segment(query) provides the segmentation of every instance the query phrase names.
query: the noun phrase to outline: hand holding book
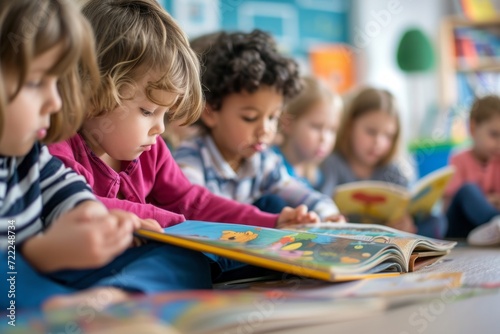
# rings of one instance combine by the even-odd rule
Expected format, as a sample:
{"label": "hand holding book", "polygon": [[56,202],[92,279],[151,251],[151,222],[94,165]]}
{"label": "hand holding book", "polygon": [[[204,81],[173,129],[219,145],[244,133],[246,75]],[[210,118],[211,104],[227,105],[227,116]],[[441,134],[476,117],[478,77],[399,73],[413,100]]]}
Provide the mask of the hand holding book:
{"label": "hand holding book", "polygon": [[316,223],[320,221],[319,217],[315,212],[309,211],[306,205],[301,205],[295,208],[285,207],[281,212],[278,218],[276,228],[286,228],[286,226],[298,224]]}

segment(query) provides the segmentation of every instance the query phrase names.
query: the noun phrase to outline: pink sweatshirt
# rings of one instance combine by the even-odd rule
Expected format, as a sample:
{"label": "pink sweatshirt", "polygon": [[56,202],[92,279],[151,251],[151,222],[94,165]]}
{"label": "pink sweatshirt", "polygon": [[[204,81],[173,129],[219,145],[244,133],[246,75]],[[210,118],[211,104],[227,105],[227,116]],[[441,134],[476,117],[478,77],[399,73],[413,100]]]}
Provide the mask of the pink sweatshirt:
{"label": "pink sweatshirt", "polygon": [[[130,162],[122,161],[122,170],[119,174],[106,164],[92,152],[79,134],[64,142],[49,145],[49,152],[63,161],[65,165],[72,168],[78,173],[84,176],[98,198],[110,209],[122,209],[135,213],[141,218],[152,218],[158,221],[162,227],[171,226],[187,220],[198,220],[270,227],[275,227],[278,215],[265,213],[250,205],[243,204],[216,196],[201,186],[192,185],[186,178],[173,159],[169,150],[161,137],[157,138],[157,143],[150,150],[145,152],[136,160]],[[117,199],[119,192],[124,199]]]}
{"label": "pink sweatshirt", "polygon": [[451,165],[455,166],[456,171],[445,193],[445,197],[452,197],[460,188],[464,183],[473,183],[478,185],[485,194],[489,194],[493,193],[500,194],[500,158],[493,158],[486,164],[481,163],[473,154],[472,150],[467,150],[453,156],[450,160]]}

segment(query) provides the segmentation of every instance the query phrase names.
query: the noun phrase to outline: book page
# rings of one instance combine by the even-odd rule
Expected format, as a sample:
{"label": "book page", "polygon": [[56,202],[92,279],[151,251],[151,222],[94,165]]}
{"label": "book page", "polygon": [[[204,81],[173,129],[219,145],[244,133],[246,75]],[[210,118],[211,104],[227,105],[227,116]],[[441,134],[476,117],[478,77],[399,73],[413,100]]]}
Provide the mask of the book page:
{"label": "book page", "polygon": [[440,251],[444,252],[454,247],[457,242],[452,242],[430,238],[409,233],[385,226],[380,225],[343,223],[322,223],[318,224],[313,224],[299,225],[289,228],[294,230],[305,231],[312,233],[338,236],[352,238],[357,240],[361,240],[389,244],[394,244],[398,246],[404,255],[406,264],[408,265],[412,254],[416,249],[424,251]]}
{"label": "book page", "polygon": [[404,258],[397,246],[330,235],[326,235],[242,225],[193,221],[187,221],[178,225],[164,229],[165,233],[161,233],[145,230],[138,230],[136,234],[153,239],[196,250],[214,254],[259,266],[303,276],[313,277],[325,280],[337,280],[348,279],[354,275],[360,275],[369,273],[371,269],[386,261],[399,263],[404,268]]}
{"label": "book page", "polygon": [[333,199],[342,214],[350,221],[358,223],[377,224],[385,225],[391,222],[402,218],[406,211],[410,198],[409,192],[403,187],[393,184],[377,181],[363,181],[345,184],[337,187]]}
{"label": "book page", "polygon": [[419,180],[412,191],[411,200],[409,206],[409,213],[413,216],[424,215],[429,215],[436,202],[442,198],[445,190],[455,171],[454,167],[448,166],[430,173],[420,180]]}
{"label": "book page", "polygon": [[330,235],[351,238],[357,240],[361,240],[369,242],[375,242],[385,244],[393,244],[398,246],[404,255],[405,263],[408,264],[410,259],[411,254],[417,243],[416,238],[409,235],[403,234],[398,231],[393,229],[387,230],[375,225],[343,223],[320,223],[322,224],[299,225],[293,229],[312,233]]}

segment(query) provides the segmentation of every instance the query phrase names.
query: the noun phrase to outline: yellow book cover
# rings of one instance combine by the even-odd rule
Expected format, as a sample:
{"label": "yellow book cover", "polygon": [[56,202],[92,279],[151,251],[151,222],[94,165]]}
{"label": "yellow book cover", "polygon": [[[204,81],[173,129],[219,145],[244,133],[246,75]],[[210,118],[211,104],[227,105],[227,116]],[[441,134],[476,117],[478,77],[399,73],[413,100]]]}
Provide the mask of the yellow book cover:
{"label": "yellow book cover", "polygon": [[349,221],[358,223],[387,224],[396,221],[404,216],[408,211],[412,216],[421,215],[426,215],[430,213],[433,207],[442,197],[447,185],[454,173],[454,169],[451,165],[437,170],[420,179],[410,191],[402,186],[380,181],[364,181],[354,182],[338,186],[334,194],[333,198],[342,214],[346,216]]}

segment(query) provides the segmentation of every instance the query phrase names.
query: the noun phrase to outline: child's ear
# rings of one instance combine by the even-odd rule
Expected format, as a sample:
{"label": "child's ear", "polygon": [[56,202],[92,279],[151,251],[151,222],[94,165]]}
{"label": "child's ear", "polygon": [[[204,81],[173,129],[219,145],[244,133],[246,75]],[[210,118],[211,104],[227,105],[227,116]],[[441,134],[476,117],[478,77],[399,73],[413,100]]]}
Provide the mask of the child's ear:
{"label": "child's ear", "polygon": [[216,112],[212,107],[207,104],[206,104],[201,116],[201,119],[205,125],[209,128],[211,128],[215,126],[216,124]]}

